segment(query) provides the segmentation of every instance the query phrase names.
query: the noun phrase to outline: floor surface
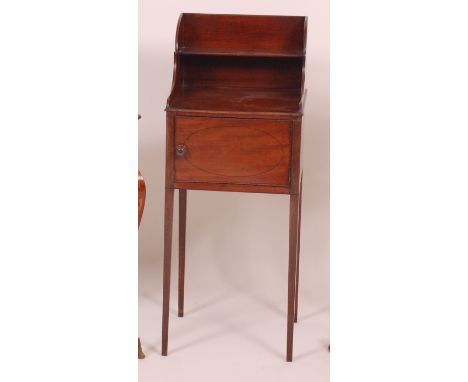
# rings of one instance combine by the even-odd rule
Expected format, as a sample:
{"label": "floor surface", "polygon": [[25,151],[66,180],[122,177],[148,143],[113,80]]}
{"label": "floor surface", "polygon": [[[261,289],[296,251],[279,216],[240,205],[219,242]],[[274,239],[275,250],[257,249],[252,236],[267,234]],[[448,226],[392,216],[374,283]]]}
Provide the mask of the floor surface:
{"label": "floor surface", "polygon": [[[139,333],[146,358],[139,361],[139,382],[208,381],[253,381],[324,382],[329,380],[329,314],[328,291],[328,263],[327,248],[314,248],[313,234],[307,237],[307,228],[311,222],[304,223],[300,289],[299,293],[299,322],[295,324],[294,347],[294,362],[285,363],[286,341],[287,272],[288,243],[287,238],[287,199],[284,206],[286,211],[279,224],[262,222],[265,230],[258,229],[256,236],[259,240],[247,240],[249,224],[257,225],[255,216],[243,226],[237,222],[232,227],[226,220],[212,221],[209,231],[205,231],[208,225],[196,224],[197,219],[203,220],[196,207],[190,208],[190,202],[197,202],[197,195],[189,197],[189,212],[187,224],[186,296],[185,317],[177,318],[177,219],[174,222],[174,234],[168,357],[161,357],[162,248],[153,256],[140,256],[139,299]],[[268,229],[283,233],[267,241]],[[177,202],[174,211],[177,217]],[[200,231],[208,232],[201,236]],[[257,219],[269,219],[264,216]]]}

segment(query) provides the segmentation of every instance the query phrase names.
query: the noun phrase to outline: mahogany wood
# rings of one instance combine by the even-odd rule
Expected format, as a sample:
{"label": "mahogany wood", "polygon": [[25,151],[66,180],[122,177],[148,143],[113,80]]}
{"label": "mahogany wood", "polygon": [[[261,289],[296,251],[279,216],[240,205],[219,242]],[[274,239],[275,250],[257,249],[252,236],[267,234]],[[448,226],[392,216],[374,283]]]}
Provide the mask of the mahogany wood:
{"label": "mahogany wood", "polygon": [[277,194],[289,194],[289,186],[278,186],[262,185],[258,185],[227,183],[221,183],[191,182],[179,182],[175,181],[174,184],[174,188],[181,189],[201,190],[214,191],[221,191],[244,192],[258,193]]}
{"label": "mahogany wood", "polygon": [[217,47],[213,48],[187,47],[179,47],[179,53],[183,55],[205,55],[228,56],[240,56],[263,57],[303,57],[303,51],[291,49],[292,50],[282,50],[264,49],[260,48],[254,49],[245,48],[241,49],[227,48],[219,48]]}
{"label": "mahogany wood", "polygon": [[187,191],[184,189],[179,189],[179,264],[178,262],[179,267],[178,304],[178,316],[183,318],[184,312],[184,297],[185,275],[185,258],[186,236],[186,220],[187,198]]}
{"label": "mahogany wood", "polygon": [[201,112],[206,115],[216,115],[223,112],[257,116],[259,114],[268,114],[272,117],[283,118],[291,115],[296,116],[301,115],[302,111],[300,109],[301,93],[296,89],[264,89],[254,90],[248,89],[216,88],[190,87],[185,87],[176,89],[172,97],[171,106],[166,110],[177,111],[185,110],[192,112]]}
{"label": "mahogany wood", "polygon": [[167,111],[166,120],[166,159],[165,188],[173,188],[174,178],[174,170],[175,152],[175,148],[174,141],[175,135],[174,124],[175,114]]}
{"label": "mahogany wood", "polygon": [[298,221],[299,199],[298,194],[292,194],[290,198],[289,247],[289,260],[288,283],[288,299],[287,322],[287,352],[286,361],[292,362],[293,344],[294,319],[295,309],[295,303],[297,290],[296,285],[297,255],[297,243]]}
{"label": "mahogany wood", "polygon": [[183,82],[185,87],[200,87],[215,86],[219,88],[260,90],[295,90],[300,89],[302,78],[303,57],[274,57],[242,56],[234,57],[219,55],[213,55],[209,56],[205,55],[181,55],[181,64],[184,69],[182,76]]}
{"label": "mahogany wood", "polygon": [[305,17],[298,16],[230,15],[190,14],[182,14],[179,22],[177,38],[177,45],[178,49],[187,47],[196,48],[230,49],[234,51],[251,50],[263,50],[275,52],[288,52],[295,51],[305,53],[305,35],[304,31]]}
{"label": "mahogany wood", "polygon": [[165,202],[164,225],[164,254],[163,277],[163,290],[162,335],[162,355],[166,356],[168,352],[168,334],[169,312],[170,288],[171,261],[172,245],[173,212],[174,196],[174,189],[168,188],[165,192]]}
{"label": "mahogany wood", "polygon": [[277,186],[288,186],[289,182],[290,150],[290,123],[286,121],[266,121],[251,119],[184,117],[176,117],[175,145],[178,151],[175,160],[175,180],[185,182],[202,181],[219,183],[242,184],[251,184]]}
{"label": "mahogany wood", "polygon": [[298,194],[299,190],[301,167],[301,148],[302,126],[302,119],[296,119],[294,122],[294,126],[292,130],[292,134],[291,153],[292,153],[291,160],[291,166],[290,189],[290,194]]}
{"label": "mahogany wood", "polygon": [[295,305],[294,322],[298,322],[298,298],[299,292],[298,294],[299,282],[299,275],[300,253],[301,231],[301,221],[302,199],[302,173],[301,175],[300,186],[299,197],[298,218],[297,241],[297,250],[296,273],[296,286],[295,301]]}
{"label": "mahogany wood", "polygon": [[169,315],[170,275],[174,189],[179,189],[179,316],[183,316],[184,304],[186,205],[187,190],[203,190],[290,194],[287,339],[286,360],[292,361],[294,323],[297,319],[299,276],[300,207],[302,200],[301,159],[302,118],[306,91],[304,86],[307,18],[296,16],[259,16],[192,14],[187,13],[180,16],[177,28],[172,89],[166,103],[166,180],[164,249],[162,354],[167,356]]}

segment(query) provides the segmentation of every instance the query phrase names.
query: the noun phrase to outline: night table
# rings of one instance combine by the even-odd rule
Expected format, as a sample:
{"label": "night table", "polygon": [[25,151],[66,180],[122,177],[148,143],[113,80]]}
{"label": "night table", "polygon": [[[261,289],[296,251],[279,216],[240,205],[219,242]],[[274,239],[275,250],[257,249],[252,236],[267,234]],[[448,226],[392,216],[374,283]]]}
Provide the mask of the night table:
{"label": "night table", "polygon": [[179,276],[178,315],[183,317],[184,299],[185,250],[187,190],[232,191],[290,195],[289,235],[289,253],[286,360],[292,361],[294,323],[297,319],[297,303],[299,272],[300,214],[302,188],[301,161],[301,128],[305,94],[304,86],[307,18],[296,16],[270,16],[195,14],[184,13],[180,16],[177,27],[172,88],[166,105],[166,155],[162,342],[162,355],[167,355],[173,218],[174,190],[179,189]]}

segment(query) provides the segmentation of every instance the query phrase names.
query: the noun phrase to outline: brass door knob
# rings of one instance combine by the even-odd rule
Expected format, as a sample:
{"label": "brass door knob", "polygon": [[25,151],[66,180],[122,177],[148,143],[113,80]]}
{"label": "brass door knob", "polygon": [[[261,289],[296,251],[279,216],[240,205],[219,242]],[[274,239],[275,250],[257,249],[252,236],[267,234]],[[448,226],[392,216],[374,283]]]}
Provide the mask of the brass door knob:
{"label": "brass door knob", "polygon": [[177,155],[180,155],[181,156],[185,154],[186,150],[186,146],[184,145],[177,145],[176,150]]}

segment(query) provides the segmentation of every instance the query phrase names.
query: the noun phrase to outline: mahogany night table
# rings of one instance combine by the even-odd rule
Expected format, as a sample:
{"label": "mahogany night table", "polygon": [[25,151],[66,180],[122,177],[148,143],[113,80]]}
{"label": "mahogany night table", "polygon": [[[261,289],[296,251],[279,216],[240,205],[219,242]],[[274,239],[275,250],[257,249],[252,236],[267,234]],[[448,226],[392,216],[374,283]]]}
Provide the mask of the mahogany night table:
{"label": "mahogany night table", "polygon": [[289,228],[289,256],[286,361],[292,361],[294,324],[297,320],[302,177],[301,172],[301,129],[305,92],[304,88],[307,18],[295,16],[264,16],[197,14],[184,13],[180,16],[177,27],[172,88],[166,105],[166,153],[162,341],[162,355],[168,355],[168,336],[174,190],[179,189],[179,273],[178,316],[183,317],[184,299],[185,250],[187,190],[232,191],[290,195]]}

